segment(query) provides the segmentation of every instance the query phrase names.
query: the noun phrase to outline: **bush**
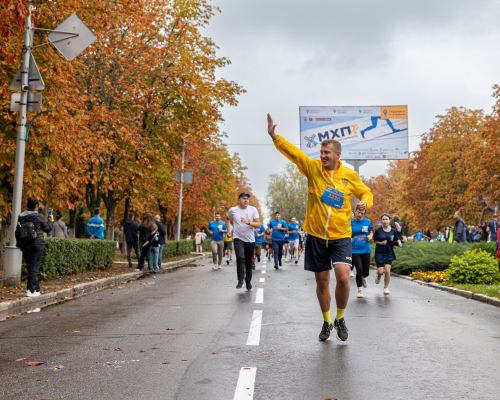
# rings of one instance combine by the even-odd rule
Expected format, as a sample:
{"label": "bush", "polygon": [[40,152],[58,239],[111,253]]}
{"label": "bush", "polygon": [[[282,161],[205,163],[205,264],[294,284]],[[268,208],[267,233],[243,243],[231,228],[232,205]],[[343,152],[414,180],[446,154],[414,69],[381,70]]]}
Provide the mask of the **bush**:
{"label": "bush", "polygon": [[[406,243],[404,248],[394,247],[396,258],[392,265],[392,271],[399,274],[408,275],[412,272],[417,271],[443,271],[449,267],[451,260],[454,256],[461,256],[467,251],[471,250],[472,246],[470,243],[425,242],[412,242],[410,241]],[[375,245],[372,243],[372,251],[371,264],[375,265],[374,257]]]}
{"label": "bush", "polygon": [[194,244],[194,240],[182,240],[178,241],[166,241],[166,242],[163,248],[162,258],[172,257],[178,255],[186,254],[190,254],[193,249]]}
{"label": "bush", "polygon": [[164,245],[163,250],[162,257],[164,258],[171,257],[177,254],[177,241],[166,241]]}
{"label": "bush", "polygon": [[486,251],[477,249],[465,253],[462,257],[454,256],[449,267],[446,272],[451,282],[461,284],[492,284],[500,282],[500,273],[498,269],[497,260]]}
{"label": "bush", "polygon": [[497,254],[496,247],[496,243],[494,242],[480,242],[478,243],[474,243],[472,246],[472,250],[479,249],[487,252],[493,256],[495,259]]}
{"label": "bush", "polygon": [[179,240],[181,241],[177,241],[177,254],[181,255],[182,254],[190,254],[190,253],[195,245],[194,244],[194,240]]}
{"label": "bush", "polygon": [[[44,251],[42,257],[39,278],[44,281],[76,273],[97,269],[105,269],[110,267],[113,262],[117,242],[105,240],[86,240],[74,239],[46,238]],[[27,270],[23,259],[22,278],[27,280]]]}
{"label": "bush", "polygon": [[[202,251],[207,252],[211,251],[211,241],[210,239],[206,239],[203,241],[202,250]],[[193,247],[192,251],[195,252],[196,250],[196,244],[194,240],[193,243]]]}

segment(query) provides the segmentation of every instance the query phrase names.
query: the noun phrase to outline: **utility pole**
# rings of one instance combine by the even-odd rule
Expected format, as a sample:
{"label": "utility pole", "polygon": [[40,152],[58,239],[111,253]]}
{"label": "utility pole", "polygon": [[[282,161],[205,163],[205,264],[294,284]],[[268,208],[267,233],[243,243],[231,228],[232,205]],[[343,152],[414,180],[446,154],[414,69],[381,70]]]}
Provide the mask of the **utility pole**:
{"label": "utility pole", "polygon": [[10,233],[10,245],[5,248],[4,255],[4,263],[2,279],[2,286],[17,286],[20,284],[21,276],[22,252],[15,246],[16,243],[15,234],[17,223],[17,219],[21,211],[21,207],[25,156],[25,147],[27,115],[28,93],[30,59],[32,50],[33,40],[33,27],[31,21],[31,14],[32,2],[29,0],[28,9],[28,16],[26,17],[23,50],[23,59],[21,69],[21,98],[17,134],[13,194]]}
{"label": "utility pole", "polygon": [[182,211],[182,202],[183,192],[184,170],[184,160],[185,156],[186,140],[190,135],[189,133],[184,139],[183,144],[182,159],[181,163],[180,178],[180,192],[179,197],[178,208],[177,225],[176,240],[180,240],[181,225]]}
{"label": "utility pole", "polygon": [[[359,174],[360,166],[368,162],[366,161],[368,160],[345,160],[345,162],[353,166],[356,173],[357,172],[359,176]],[[359,199],[358,200],[355,196],[354,200],[354,204],[355,208],[356,209]]]}

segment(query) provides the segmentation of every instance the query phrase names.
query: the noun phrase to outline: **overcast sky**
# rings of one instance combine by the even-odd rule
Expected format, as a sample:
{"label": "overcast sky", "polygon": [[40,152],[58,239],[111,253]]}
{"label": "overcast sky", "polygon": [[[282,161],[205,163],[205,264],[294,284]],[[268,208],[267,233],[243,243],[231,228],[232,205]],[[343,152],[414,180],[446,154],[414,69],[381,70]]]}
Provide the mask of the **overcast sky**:
{"label": "overcast sky", "polygon": [[[218,55],[231,59],[232,65],[219,71],[218,76],[241,84],[248,92],[239,97],[239,106],[223,108],[225,123],[220,128],[229,134],[227,141],[231,153],[238,152],[244,165],[248,167],[246,174],[258,199],[264,204],[269,174],[281,171],[287,161],[273,146],[246,146],[242,144],[271,144],[267,131],[266,114],[271,113],[277,126],[277,133],[293,143],[299,144],[299,106],[408,105],[409,121],[410,151],[418,149],[420,135],[428,131],[436,121],[435,117],[454,105],[490,111],[493,104],[492,85],[500,82],[500,1],[486,0],[383,0],[379,1],[367,0],[340,1],[336,0],[213,0],[212,4],[220,7],[222,13],[216,13],[205,33],[220,47]],[[385,173],[386,161],[371,161],[361,167],[360,174],[367,177]]]}

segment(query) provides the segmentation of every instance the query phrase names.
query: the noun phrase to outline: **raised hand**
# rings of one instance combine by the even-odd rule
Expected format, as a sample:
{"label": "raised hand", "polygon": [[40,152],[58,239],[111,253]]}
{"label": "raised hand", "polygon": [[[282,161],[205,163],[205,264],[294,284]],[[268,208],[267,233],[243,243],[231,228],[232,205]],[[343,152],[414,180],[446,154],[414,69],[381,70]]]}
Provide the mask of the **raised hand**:
{"label": "raised hand", "polygon": [[272,117],[271,118],[270,114],[267,114],[268,126],[268,133],[274,141],[275,140],[276,140],[278,136],[275,132],[275,129],[277,125],[274,125]]}

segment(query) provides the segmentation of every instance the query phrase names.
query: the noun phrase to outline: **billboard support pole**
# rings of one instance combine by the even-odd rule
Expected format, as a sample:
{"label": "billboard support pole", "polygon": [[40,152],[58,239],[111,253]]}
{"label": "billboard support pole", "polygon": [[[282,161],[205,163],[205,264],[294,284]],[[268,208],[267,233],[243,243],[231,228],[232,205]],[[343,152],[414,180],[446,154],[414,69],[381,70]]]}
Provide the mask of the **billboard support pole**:
{"label": "billboard support pole", "polygon": [[[359,174],[360,166],[365,164],[366,162],[367,164],[367,160],[345,160],[345,162],[353,166],[354,167],[354,171],[358,173],[359,176]],[[359,201],[360,200],[355,197],[354,199],[354,203],[355,207],[356,208]]]}

